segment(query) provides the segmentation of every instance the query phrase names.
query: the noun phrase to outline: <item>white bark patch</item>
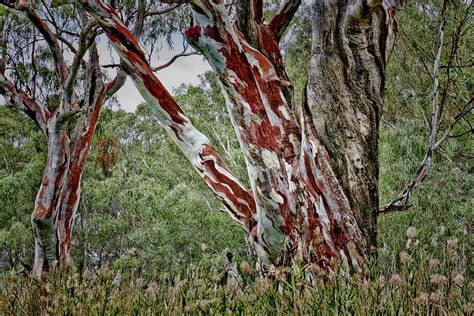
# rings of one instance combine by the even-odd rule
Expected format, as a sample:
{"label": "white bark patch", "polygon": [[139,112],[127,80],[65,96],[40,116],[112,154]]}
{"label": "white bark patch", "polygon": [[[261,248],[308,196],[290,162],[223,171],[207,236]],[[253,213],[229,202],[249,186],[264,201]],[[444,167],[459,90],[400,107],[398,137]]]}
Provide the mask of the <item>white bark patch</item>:
{"label": "white bark patch", "polygon": [[311,150],[311,151],[313,158],[315,158],[318,152],[318,148],[316,143],[312,140],[309,140],[308,142],[310,146]]}
{"label": "white bark patch", "polygon": [[279,160],[278,156],[276,152],[270,151],[266,149],[263,149],[261,153],[262,158],[265,166],[269,169],[275,169],[279,168]]}
{"label": "white bark patch", "polygon": [[342,271],[350,271],[350,269],[348,259],[343,250],[342,249],[340,250],[339,251],[342,261],[342,263],[344,270]]}
{"label": "white bark patch", "polygon": [[287,107],[282,105],[278,107],[279,110],[282,114],[284,118],[288,121],[292,120],[291,119],[290,115],[287,110],[286,108]]}
{"label": "white bark patch", "polygon": [[279,204],[283,204],[284,202],[284,201],[283,197],[279,194],[272,188],[271,193],[270,191],[270,195],[271,199],[275,201]]}
{"label": "white bark patch", "polygon": [[287,179],[289,187],[289,191],[291,192],[295,192],[297,188],[296,183],[292,181],[293,166],[285,161],[284,162],[286,171]]}
{"label": "white bark patch", "polygon": [[285,243],[286,239],[285,235],[283,234],[275,227],[273,222],[267,216],[265,212],[257,211],[259,218],[259,224],[257,227],[257,234],[262,237],[259,238],[264,241],[269,250],[272,257],[276,257],[284,248]]}

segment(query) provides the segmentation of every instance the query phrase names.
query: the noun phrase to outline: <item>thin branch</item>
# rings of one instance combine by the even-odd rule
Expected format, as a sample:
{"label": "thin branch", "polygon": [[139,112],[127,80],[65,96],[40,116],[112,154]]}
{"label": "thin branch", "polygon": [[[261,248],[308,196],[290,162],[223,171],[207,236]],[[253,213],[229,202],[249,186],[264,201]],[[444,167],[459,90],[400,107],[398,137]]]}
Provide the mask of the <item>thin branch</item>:
{"label": "thin branch", "polygon": [[161,10],[147,11],[145,14],[146,17],[153,16],[162,15],[172,11],[178,8],[182,4],[175,4],[175,5],[168,8],[163,9]]}
{"label": "thin branch", "polygon": [[174,56],[167,62],[166,63],[156,67],[152,68],[153,73],[154,72],[159,71],[172,65],[177,59],[181,57],[185,57],[195,55],[199,55],[199,53],[194,51],[195,52],[187,52],[183,51],[182,53],[177,54]]}
{"label": "thin branch", "polygon": [[471,97],[471,98],[466,105],[464,109],[457,114],[454,118],[452,122],[449,126],[445,131],[442,137],[435,143],[434,148],[436,149],[449,137],[456,137],[451,135],[450,134],[454,128],[459,122],[462,119],[468,114],[474,110],[474,97]]}
{"label": "thin branch", "polygon": [[440,90],[439,79],[439,69],[442,50],[444,42],[444,29],[446,21],[446,13],[447,1],[445,0],[442,11],[442,19],[438,31],[438,35],[436,43],[436,49],[433,68],[433,91],[433,104],[431,126],[429,137],[428,150],[414,178],[399,195],[395,200],[379,209],[380,214],[395,211],[402,211],[411,207],[409,200],[413,190],[425,181],[431,169],[433,152],[435,151],[436,140],[439,129],[442,107],[439,102],[439,94]]}
{"label": "thin branch", "polygon": [[290,23],[297,11],[301,3],[301,0],[285,0],[281,6],[278,11],[272,19],[269,24],[270,28],[273,32],[279,41],[280,40]]}

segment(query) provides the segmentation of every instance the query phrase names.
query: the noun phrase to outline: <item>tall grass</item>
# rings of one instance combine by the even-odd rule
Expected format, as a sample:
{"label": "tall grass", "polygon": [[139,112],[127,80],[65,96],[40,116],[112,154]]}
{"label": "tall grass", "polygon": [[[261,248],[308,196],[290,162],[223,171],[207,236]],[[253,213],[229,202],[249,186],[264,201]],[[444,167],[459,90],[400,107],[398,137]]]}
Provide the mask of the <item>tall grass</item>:
{"label": "tall grass", "polygon": [[404,247],[390,266],[385,265],[383,269],[376,265],[371,268],[371,280],[363,280],[353,277],[334,276],[331,280],[310,282],[305,277],[305,268],[295,267],[287,273],[278,273],[272,278],[263,278],[254,273],[247,263],[241,264],[242,279],[240,289],[229,288],[221,283],[221,272],[214,268],[191,267],[183,274],[138,275],[131,273],[118,274],[107,267],[95,273],[86,271],[80,275],[73,266],[69,271],[52,271],[40,282],[14,272],[2,278],[3,288],[0,294],[0,314],[11,315],[23,314],[32,315],[61,314],[96,315],[127,314],[242,314],[246,315],[289,314],[321,314],[328,315],[351,314],[474,314],[473,290],[474,282],[468,275],[469,257],[468,244],[463,244],[456,238],[447,236],[437,237],[440,241],[438,254],[434,255],[430,246],[419,241],[415,227],[409,227],[406,234]]}

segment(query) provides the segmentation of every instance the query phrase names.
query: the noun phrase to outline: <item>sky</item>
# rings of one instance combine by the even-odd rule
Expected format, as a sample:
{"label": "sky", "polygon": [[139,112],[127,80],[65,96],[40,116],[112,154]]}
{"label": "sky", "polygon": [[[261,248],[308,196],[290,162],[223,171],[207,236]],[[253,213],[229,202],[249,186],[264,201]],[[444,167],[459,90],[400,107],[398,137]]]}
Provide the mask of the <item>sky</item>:
{"label": "sky", "polygon": [[[208,63],[204,60],[202,56],[196,55],[192,55],[179,58],[171,65],[155,73],[158,78],[168,90],[172,93],[173,89],[183,84],[198,84],[199,80],[198,76],[211,69]],[[132,112],[136,109],[137,105],[145,102],[129,77],[126,83],[115,95],[120,104],[122,109],[128,112]],[[171,49],[167,46],[160,50],[157,56],[152,56],[152,68],[166,63],[175,55],[182,52],[182,39],[180,35],[173,38],[176,45]],[[105,40],[101,40],[98,45],[99,53],[101,60],[101,64],[118,63],[118,57],[115,52],[110,50],[110,47]]]}

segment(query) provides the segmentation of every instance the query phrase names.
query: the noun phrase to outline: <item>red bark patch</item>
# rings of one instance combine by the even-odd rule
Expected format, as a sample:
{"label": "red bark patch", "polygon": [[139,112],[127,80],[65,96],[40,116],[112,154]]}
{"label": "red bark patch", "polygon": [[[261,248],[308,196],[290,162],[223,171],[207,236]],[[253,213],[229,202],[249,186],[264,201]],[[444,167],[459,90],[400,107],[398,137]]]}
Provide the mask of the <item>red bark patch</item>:
{"label": "red bark patch", "polygon": [[[210,145],[205,145],[201,152],[200,157],[206,170],[214,179],[207,178],[206,181],[218,192],[224,193],[227,199],[229,199],[239,210],[245,218],[249,219],[256,211],[256,206],[252,195],[247,191],[237,182],[233,179],[230,179],[227,175],[220,173],[217,167],[225,170],[230,173],[230,171],[214,149]],[[243,199],[247,204],[242,203],[239,199]],[[228,187],[232,188],[231,192]]]}
{"label": "red bark patch", "polygon": [[324,242],[319,245],[317,253],[318,257],[318,259],[326,259],[330,260],[333,257],[338,257],[337,253],[331,250],[330,246]]}
{"label": "red bark patch", "polygon": [[345,245],[349,240],[347,236],[343,230],[341,229],[337,223],[333,223],[332,226],[332,230],[330,231],[331,235],[331,237],[337,249],[343,249]]}
{"label": "red bark patch", "polygon": [[199,38],[201,35],[201,27],[198,25],[194,25],[185,31],[185,35],[188,39],[192,41],[197,42]]}

